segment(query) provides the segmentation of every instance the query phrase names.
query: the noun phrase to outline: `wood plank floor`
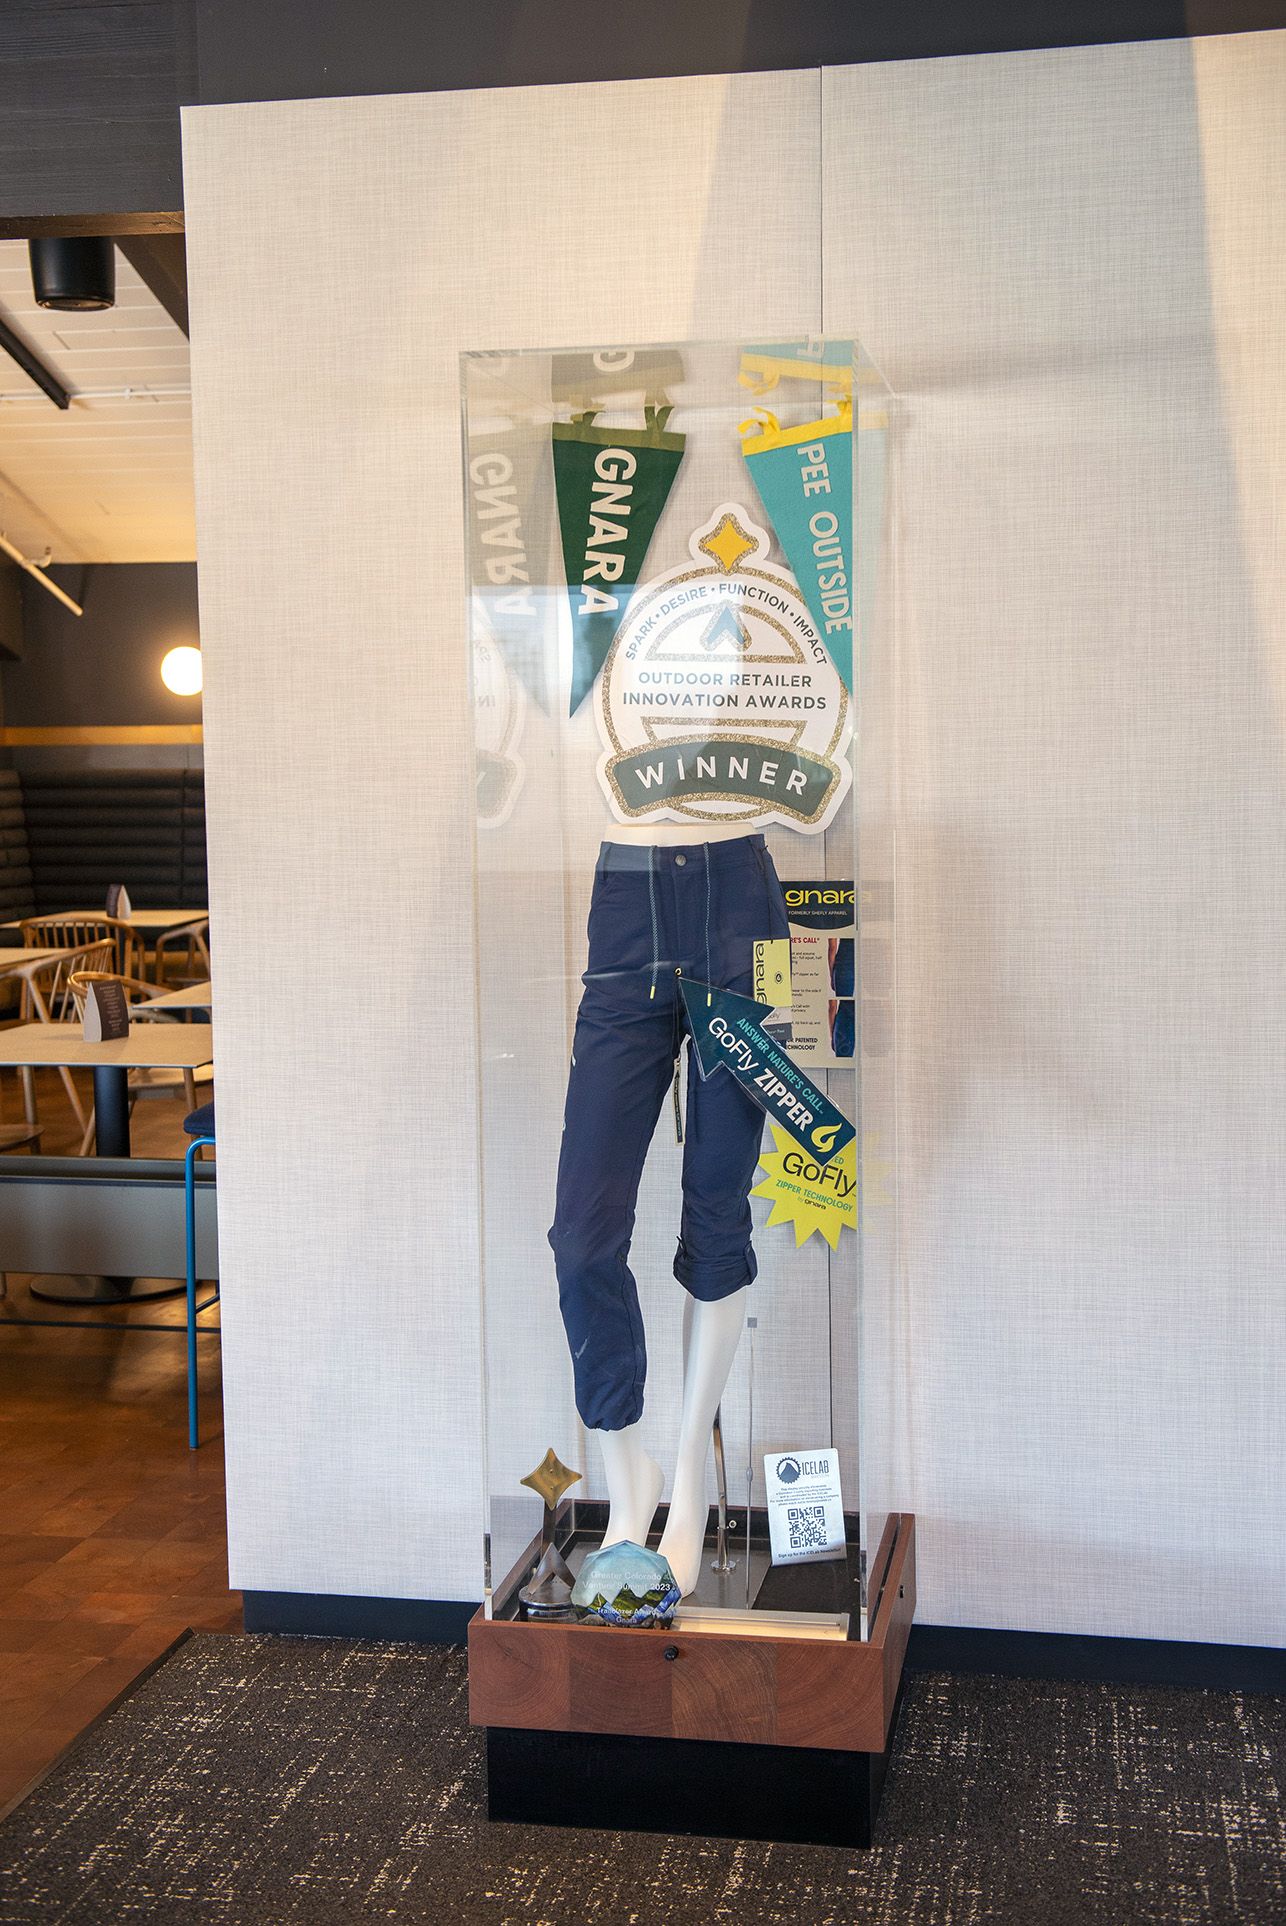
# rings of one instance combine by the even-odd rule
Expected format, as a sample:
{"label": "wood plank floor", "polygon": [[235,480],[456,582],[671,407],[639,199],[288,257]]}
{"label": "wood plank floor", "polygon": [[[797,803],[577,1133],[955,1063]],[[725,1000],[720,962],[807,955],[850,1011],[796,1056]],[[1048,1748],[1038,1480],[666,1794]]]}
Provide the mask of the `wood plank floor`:
{"label": "wood plank floor", "polygon": [[[176,1334],[15,1327],[14,1316],[77,1317],[78,1311],[33,1300],[22,1277],[11,1273],[0,1309],[0,1808],[26,1786],[65,1745],[185,1629],[240,1630],[240,1598],[228,1590],[218,1339],[207,1336],[199,1344],[203,1444],[195,1453],[188,1450],[182,1299],[164,1299],[132,1311],[90,1312],[123,1327],[133,1320],[173,1322]],[[182,1099],[141,1102],[134,1111],[133,1144],[137,1155],[182,1155]],[[80,1135],[55,1073],[39,1074],[38,1100],[46,1154],[71,1154]],[[22,1116],[15,1077],[0,1077],[0,1113],[7,1122]]]}

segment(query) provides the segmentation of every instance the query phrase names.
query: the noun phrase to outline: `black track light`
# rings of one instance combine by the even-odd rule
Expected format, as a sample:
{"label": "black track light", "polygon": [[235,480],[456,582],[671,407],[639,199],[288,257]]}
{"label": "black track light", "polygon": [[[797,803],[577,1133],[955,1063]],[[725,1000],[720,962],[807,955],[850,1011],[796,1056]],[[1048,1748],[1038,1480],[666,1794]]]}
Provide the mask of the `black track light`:
{"label": "black track light", "polygon": [[36,303],[43,308],[61,311],[101,310],[113,307],[115,300],[115,251],[111,238],[98,236],[84,237],[49,236],[28,240],[30,263]]}

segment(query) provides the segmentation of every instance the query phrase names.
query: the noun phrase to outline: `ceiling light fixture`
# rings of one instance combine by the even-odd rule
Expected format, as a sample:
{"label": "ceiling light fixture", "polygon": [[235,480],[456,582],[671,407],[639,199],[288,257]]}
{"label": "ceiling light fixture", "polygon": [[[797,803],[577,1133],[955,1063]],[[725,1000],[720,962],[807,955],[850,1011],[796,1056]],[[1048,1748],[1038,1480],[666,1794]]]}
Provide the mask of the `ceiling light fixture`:
{"label": "ceiling light fixture", "polygon": [[35,300],[40,307],[60,311],[93,311],[111,308],[115,302],[115,249],[109,236],[76,237],[47,236],[30,239],[28,245]]}
{"label": "ceiling light fixture", "polygon": [[200,694],[203,686],[203,665],[199,648],[185,645],[170,649],[162,660],[160,672],[163,683],[174,694],[188,697]]}

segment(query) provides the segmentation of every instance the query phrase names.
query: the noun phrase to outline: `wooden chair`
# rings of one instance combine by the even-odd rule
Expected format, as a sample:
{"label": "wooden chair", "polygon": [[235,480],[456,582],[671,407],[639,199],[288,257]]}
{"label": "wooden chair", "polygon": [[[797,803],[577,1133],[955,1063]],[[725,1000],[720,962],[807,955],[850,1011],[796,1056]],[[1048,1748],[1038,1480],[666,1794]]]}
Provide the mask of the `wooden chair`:
{"label": "wooden chair", "polygon": [[[207,1085],[213,1080],[213,1068],[207,1064],[194,1071],[187,1068],[133,1068],[128,1073],[128,1091],[131,1112],[136,1101],[144,1098],[182,1097],[189,1112],[197,1109],[197,1085]],[[78,969],[69,975],[68,984],[78,1017],[82,1021],[90,984],[97,982],[113,982],[121,985],[130,1008],[131,1021],[138,1019],[160,1022],[176,1020],[173,1012],[157,1010],[149,1013],[146,1006],[157,996],[157,985],[153,982],[104,969]],[[87,1155],[93,1143],[95,1120],[91,1109],[78,1155]]]}
{"label": "wooden chair", "polygon": [[[114,961],[115,939],[110,937],[17,965],[10,973],[21,981],[20,1020],[52,1023],[67,1020],[74,1014],[75,1006],[69,978],[78,969],[108,969]],[[69,1067],[59,1065],[58,1072],[82,1135],[88,1128],[87,1113]],[[24,1097],[24,1114],[30,1127],[38,1128],[34,1072],[29,1066],[20,1071]]]}
{"label": "wooden chair", "polygon": [[45,948],[83,949],[106,942],[112,945],[111,964],[127,975],[141,974],[142,948],[138,931],[130,923],[105,914],[92,916],[60,914],[21,919],[19,924],[24,947]]}
{"label": "wooden chair", "polygon": [[187,983],[209,981],[211,974],[208,940],[209,918],[201,917],[156,935],[152,953],[152,963],[157,983],[167,988],[180,987]]}

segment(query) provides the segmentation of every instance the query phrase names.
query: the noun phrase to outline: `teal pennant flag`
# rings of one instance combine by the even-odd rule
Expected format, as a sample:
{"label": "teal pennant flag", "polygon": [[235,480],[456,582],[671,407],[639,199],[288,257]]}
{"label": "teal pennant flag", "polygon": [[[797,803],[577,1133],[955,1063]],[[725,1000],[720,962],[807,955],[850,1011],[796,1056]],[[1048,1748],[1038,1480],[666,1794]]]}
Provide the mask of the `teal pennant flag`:
{"label": "teal pennant flag", "polygon": [[689,979],[679,980],[700,1075],[704,1079],[725,1068],[753,1100],[821,1165],[827,1164],[855,1138],[857,1130],[761,1027],[768,1007],[751,998]]}
{"label": "teal pennant flag", "polygon": [[770,414],[743,426],[742,454],[786,560],[797,580],[813,621],[851,695],[854,688],[853,661],[855,612],[852,399],[844,397],[835,415],[803,425],[783,429]]}

